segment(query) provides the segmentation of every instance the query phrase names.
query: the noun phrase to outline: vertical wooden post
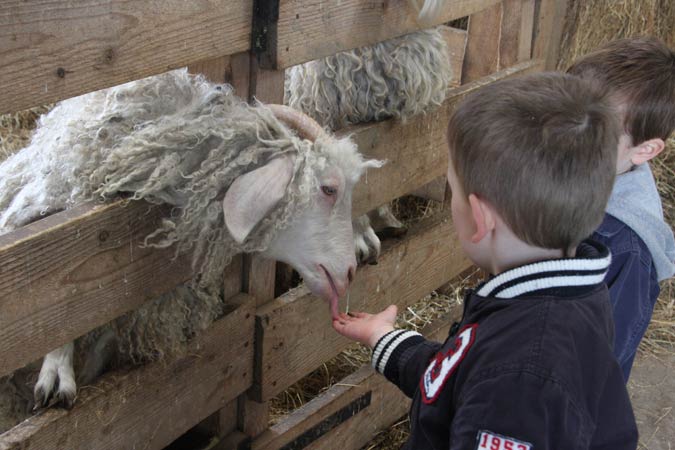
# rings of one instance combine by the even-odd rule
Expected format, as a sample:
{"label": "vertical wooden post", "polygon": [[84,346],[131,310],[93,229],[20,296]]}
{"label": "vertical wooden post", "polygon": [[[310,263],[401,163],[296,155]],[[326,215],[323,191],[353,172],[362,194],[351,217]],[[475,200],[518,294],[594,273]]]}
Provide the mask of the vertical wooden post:
{"label": "vertical wooden post", "polygon": [[535,20],[535,0],[522,0],[521,13],[520,35],[518,45],[518,53],[517,62],[523,62],[532,58],[532,49]]}
{"label": "vertical wooden post", "polygon": [[[250,83],[250,52],[243,52],[235,55],[198,62],[189,66],[188,70],[193,73],[200,73],[210,80],[216,83],[230,83],[234,89],[234,94],[245,99],[249,99]],[[197,427],[209,434],[222,438],[232,435],[223,448],[232,447],[233,440],[237,438],[248,439],[240,433],[236,433],[239,422],[241,397],[232,401],[224,408],[214,413],[199,424]],[[253,292],[244,284],[244,280],[251,277],[244,274],[250,274],[250,265],[249,258],[239,254],[226,269],[223,298],[227,299],[241,292],[246,292],[256,295],[262,294],[254,289]],[[274,287],[274,279],[271,286]]]}
{"label": "vertical wooden post", "polygon": [[545,70],[555,70],[558,62],[559,52],[559,48],[567,10],[567,0],[535,0],[536,18],[536,23],[534,35],[534,58],[545,60]]}
{"label": "vertical wooden post", "polygon": [[[227,82],[233,85],[235,94],[250,101],[257,100],[267,103],[283,104],[284,90],[284,71],[268,70],[260,68],[256,57],[249,52],[245,52],[225,58],[219,58],[194,64],[189,67],[189,71],[201,73],[214,82]],[[223,439],[221,447],[226,448],[251,439],[268,428],[269,418],[269,406],[267,402],[256,402],[243,395],[237,401],[210,417],[202,426],[208,428],[212,433],[222,437],[228,435],[228,439]],[[258,306],[274,299],[276,261],[267,260],[257,255],[246,255],[240,260],[241,268],[237,292],[245,292],[254,297]],[[236,410],[236,418],[232,415]]]}
{"label": "vertical wooden post", "polygon": [[500,31],[502,19],[502,2],[495,5],[470,16],[469,15],[468,34],[468,39],[463,68],[462,83],[467,83],[488,75],[497,71],[500,64]]}
{"label": "vertical wooden post", "polygon": [[[532,44],[535,21],[535,0],[503,0],[502,2],[469,17],[467,53],[465,60],[463,74],[463,83],[469,82],[528,60],[532,57]],[[546,27],[551,27],[550,21],[551,17],[550,6],[544,10],[547,22]]]}
{"label": "vertical wooden post", "polygon": [[[274,299],[275,289],[275,278],[276,262],[264,259],[256,255],[245,256],[244,273],[244,287],[245,291],[256,298],[257,305],[261,305]],[[256,57],[251,57],[250,62],[250,88],[249,92],[250,98],[266,103],[272,103],[283,104],[284,92],[284,71],[260,69]],[[269,402],[257,402],[245,395],[239,399],[239,417],[238,421],[239,429],[250,438],[256,437],[269,427]]]}

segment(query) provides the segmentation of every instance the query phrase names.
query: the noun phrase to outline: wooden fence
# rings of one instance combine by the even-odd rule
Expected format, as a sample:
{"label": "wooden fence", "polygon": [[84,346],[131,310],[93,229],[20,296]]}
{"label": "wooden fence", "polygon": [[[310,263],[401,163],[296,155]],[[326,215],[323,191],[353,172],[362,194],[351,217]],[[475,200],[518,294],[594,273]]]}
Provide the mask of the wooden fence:
{"label": "wooden fence", "polygon": [[[255,256],[239,256],[228,266],[225,289],[231,311],[195,340],[184,358],[106,374],[93,386],[82,389],[72,410],[46,410],[0,435],[0,449],[161,449],[198,424],[215,437],[214,449],[244,448],[263,449],[336,448],[357,449],[405,413],[408,404],[402,394],[366,366],[270,428],[268,401],[342,351],[349,343],[330,328],[325,305],[301,287],[274,299],[275,263]],[[285,68],[347,49],[378,42],[420,29],[408,0],[218,0],[142,2],[119,0],[4,0],[0,5],[0,114],[40,105],[184,66],[215,81],[231,83],[240,97],[282,103]],[[121,201],[106,205],[86,205],[54,215],[0,237],[0,376],[7,374],[191,278],[191,267],[184,259],[171,260],[172,250],[143,249],[135,245],[167,211],[161,207]],[[447,154],[444,135],[449,116],[462,97],[500,79],[553,67],[565,9],[565,0],[447,0],[435,25],[469,16],[467,30],[444,28],[456,72],[447,100],[437,111],[402,123],[393,120],[354,126],[338,133],[351,135],[366,156],[389,160],[389,165],[368,174],[368,182],[359,184],[354,194],[354,216],[415,191],[442,200]],[[442,285],[469,266],[456,241],[447,211],[416,224],[403,239],[385,242],[379,265],[360,268],[350,292],[352,309],[376,310],[393,303],[403,308]],[[444,334],[453,314],[429,327],[430,336]]]}

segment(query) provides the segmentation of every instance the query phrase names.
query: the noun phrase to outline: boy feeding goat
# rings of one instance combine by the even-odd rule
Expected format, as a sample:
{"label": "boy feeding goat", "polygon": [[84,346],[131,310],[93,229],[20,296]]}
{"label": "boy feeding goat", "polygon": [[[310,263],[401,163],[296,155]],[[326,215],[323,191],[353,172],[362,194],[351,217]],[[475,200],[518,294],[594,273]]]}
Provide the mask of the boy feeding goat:
{"label": "boy feeding goat", "polygon": [[607,87],[611,97],[617,107],[624,131],[619,141],[616,182],[602,223],[592,236],[611,250],[612,262],[606,279],[609,289],[615,324],[614,352],[627,382],[640,341],[647,329],[660,290],[658,282],[670,278],[675,272],[675,241],[672,230],[665,222],[660,198],[648,162],[662,152],[665,146],[664,142],[675,130],[675,53],[656,38],[634,38],[617,40],[582,58],[571,67],[568,72]]}
{"label": "boy feeding goat", "polygon": [[451,119],[448,130],[450,157],[448,178],[452,191],[452,215],[463,249],[473,262],[493,275],[465,297],[463,319],[452,328],[445,344],[429,342],[416,332],[393,329],[397,311],[393,305],[378,314],[341,315],[333,324],[338,332],[373,348],[373,366],[413,399],[411,410],[411,434],[405,448],[466,449],[636,449],[637,429],[620,368],[612,354],[613,325],[607,287],[603,282],[611,260],[606,246],[586,239],[601,221],[613,184],[619,128],[605,97],[575,77],[561,74],[539,74],[492,84],[464,100]]}

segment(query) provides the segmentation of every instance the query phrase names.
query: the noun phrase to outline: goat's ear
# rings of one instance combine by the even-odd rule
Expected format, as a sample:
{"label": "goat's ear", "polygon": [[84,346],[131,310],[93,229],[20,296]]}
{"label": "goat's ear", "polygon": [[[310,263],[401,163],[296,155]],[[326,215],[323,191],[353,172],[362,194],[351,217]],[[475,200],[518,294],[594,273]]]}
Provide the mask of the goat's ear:
{"label": "goat's ear", "polygon": [[239,244],[243,243],[252,230],[266,215],[270,213],[283,197],[286,189],[293,175],[294,157],[282,156],[270,161],[264,166],[236,178],[226,193],[223,204],[225,223],[231,235]]}

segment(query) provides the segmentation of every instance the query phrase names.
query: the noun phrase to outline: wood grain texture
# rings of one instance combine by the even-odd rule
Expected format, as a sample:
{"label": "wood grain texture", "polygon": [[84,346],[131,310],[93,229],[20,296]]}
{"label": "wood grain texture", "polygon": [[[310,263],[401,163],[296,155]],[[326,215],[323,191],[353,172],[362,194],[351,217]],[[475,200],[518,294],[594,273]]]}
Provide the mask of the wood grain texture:
{"label": "wood grain texture", "polygon": [[[252,450],[272,450],[280,448],[292,442],[308,430],[316,426],[364,394],[371,392],[371,402],[369,406],[351,418],[340,424],[306,447],[314,449],[335,449],[335,442],[340,442],[343,449],[360,448],[364,445],[379,431],[391,425],[408,411],[411,401],[394,385],[373,370],[369,364],[341,380],[329,389],[301,407],[293,411],[253,442]],[[439,341],[444,340],[452,323],[461,318],[462,307],[456,304],[444,317],[433,322],[422,331],[423,335],[429,339]]]}
{"label": "wood grain texture", "polygon": [[159,250],[141,247],[144,237],[155,229],[161,219],[167,212],[166,208],[152,206],[144,202],[132,202],[125,206],[120,202],[102,206],[87,205],[48,217],[0,238],[0,352],[3,356],[0,366],[0,376],[28,363],[54,349],[173,288],[191,276],[190,265],[185,257],[174,259],[173,249]]}
{"label": "wood grain texture", "polygon": [[417,15],[409,0],[330,0],[318,2],[313,0],[280,0],[279,16],[275,31],[271,36],[276,36],[276,41],[268,43],[272,55],[277,54],[266,68],[280,69],[330,55],[338,52],[372,44],[434,25],[439,25],[461,17],[473,14],[497,3],[499,0],[455,0],[446,2],[433,24],[419,24],[416,20]]}
{"label": "wood grain texture", "polygon": [[500,68],[500,44],[501,28],[503,13],[503,3],[498,3],[469,17],[467,49],[464,64],[462,80],[466,83],[479,79],[495,72]]}
{"label": "wood grain texture", "polygon": [[[254,254],[244,256],[244,290],[255,298],[256,304],[259,307],[274,299],[275,293],[275,284],[276,262]],[[252,57],[250,67],[250,85],[249,100],[257,100],[268,103],[283,104],[284,90],[284,71],[266,70],[259,67],[255,58]],[[267,429],[269,422],[269,406],[267,402],[259,402],[251,398],[248,394],[239,397],[238,406],[238,429],[250,438],[255,437]],[[256,341],[256,356],[259,351],[259,342]]]}
{"label": "wood grain texture", "polygon": [[522,0],[521,13],[521,27],[519,39],[518,60],[520,62],[526,61],[532,57],[532,51],[534,27],[535,11],[535,0]]}
{"label": "wood grain texture", "polygon": [[555,70],[558,62],[559,48],[566,17],[567,6],[568,0],[535,0],[536,22],[534,36],[533,58],[545,60],[544,70]]}
{"label": "wood grain texture", "polygon": [[216,83],[227,83],[233,86],[235,95],[243,99],[248,99],[249,94],[250,52],[243,52],[233,55],[220,57],[197,62],[189,65],[188,70],[192,73],[198,73],[202,74],[209,80]]}
{"label": "wood grain texture", "polygon": [[461,85],[462,69],[465,56],[468,35],[467,31],[446,26],[440,26],[440,30],[446,41],[448,46],[448,54],[452,75],[449,87],[457,87]]}
{"label": "wood grain texture", "polygon": [[523,0],[503,0],[502,5],[502,14],[500,26],[499,47],[499,67],[509,67],[517,63],[520,49],[520,42],[521,26],[523,10]]}
{"label": "wood grain texture", "polygon": [[445,200],[447,184],[447,176],[441,176],[426,184],[420,188],[412,192],[411,194],[422,198],[436,201],[441,202]]}
{"label": "wood grain texture", "polygon": [[[256,370],[254,391],[256,398],[266,400],[274,396],[344,349],[350,343],[347,339],[340,336],[332,329],[327,305],[309,293],[302,287],[258,309],[256,321],[257,335]],[[447,215],[442,214],[424,221],[410,229],[404,240],[387,242],[377,266],[360,267],[350,290],[350,306],[351,310],[378,311],[392,303],[404,308],[446,282],[466,268],[468,264],[455,238],[453,228]],[[341,299],[343,309],[345,299]]]}
{"label": "wood grain texture", "polygon": [[531,58],[532,42],[532,37],[534,29],[534,0],[504,0],[502,4],[502,12],[501,31],[499,43],[499,64],[500,68],[508,67]]}
{"label": "wood grain texture", "polygon": [[82,388],[73,410],[52,409],[27,420],[0,436],[0,450],[59,450],[70,449],[105,450],[133,449],[144,450],[161,449],[215,410],[222,408],[250,386],[252,378],[251,361],[253,356],[254,300],[248,296],[240,295],[234,301],[238,306],[235,310],[215,323],[195,341],[185,356],[176,360],[156,363],[126,372],[121,371],[104,375],[94,386]]}
{"label": "wood grain texture", "polygon": [[[228,83],[233,86],[235,95],[248,100],[250,83],[250,55],[248,51],[229,56],[220,57],[202,61],[189,65],[188,70],[192,73],[199,73],[209,80],[216,83]],[[235,432],[238,425],[239,399],[234,399],[224,407],[214,413],[199,424],[194,431],[221,438]],[[226,271],[223,283],[224,292],[222,297],[227,300],[243,291],[244,265],[244,255],[237,255]]]}
{"label": "wood grain texture", "polygon": [[3,0],[0,6],[0,113],[12,112],[44,104],[159,73],[195,62],[248,50],[250,46],[252,11],[251,0],[170,0],[160,1],[98,0]]}
{"label": "wood grain texture", "polygon": [[463,82],[469,82],[510,67],[528,60],[532,57],[532,39],[534,28],[534,19],[535,7],[534,0],[503,0],[501,3],[475,14],[469,18],[467,53],[464,62]]}

